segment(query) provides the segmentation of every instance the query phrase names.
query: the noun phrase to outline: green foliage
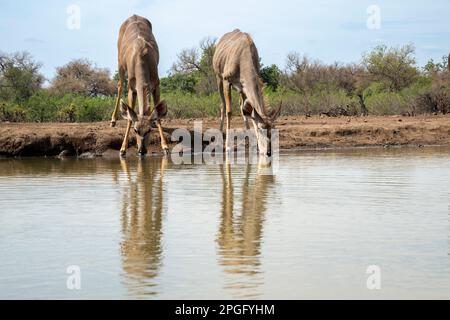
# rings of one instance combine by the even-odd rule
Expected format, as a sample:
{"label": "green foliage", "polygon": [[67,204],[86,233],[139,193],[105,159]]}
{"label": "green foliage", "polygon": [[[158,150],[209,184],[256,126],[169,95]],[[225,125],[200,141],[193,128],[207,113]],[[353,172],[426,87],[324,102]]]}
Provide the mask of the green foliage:
{"label": "green foliage", "polygon": [[[294,54],[289,55],[286,69],[282,71],[275,65],[262,67],[260,75],[265,84],[264,93],[269,106],[276,106],[283,100],[283,115],[302,115],[323,114],[331,116],[363,114],[364,106],[372,115],[415,114],[425,113],[450,112],[450,72],[448,68],[448,56],[437,63],[431,60],[420,71],[415,65],[414,48],[409,45],[398,48],[380,46],[364,56],[360,64],[327,64]],[[114,105],[118,73],[111,80],[107,70],[97,68],[85,60],[73,61],[59,69],[50,89],[42,89],[44,79],[39,73],[40,66],[26,53],[17,53],[13,55],[0,54],[0,121],[23,121],[44,122],[49,121],[72,122],[109,121]],[[182,51],[168,76],[161,79],[161,98],[168,102],[168,117],[179,118],[219,117],[221,103],[212,66],[215,47],[213,39],[206,39],[196,48]],[[234,116],[240,116],[238,93],[233,89],[232,94]],[[123,94],[127,95],[127,85],[125,81]]]}
{"label": "green foliage", "polygon": [[384,45],[380,45],[369,53],[364,55],[362,62],[369,74],[372,81],[376,81],[381,83],[385,86],[385,90],[398,91],[409,86],[417,79],[418,71],[415,66],[416,62],[414,56],[415,49],[412,45],[408,45],[398,48],[390,48]]}
{"label": "green foliage", "polygon": [[341,89],[335,89],[328,91],[320,91],[302,94],[298,94],[297,92],[291,90],[287,91],[283,91],[279,90],[268,95],[270,106],[277,106],[281,101],[283,104],[283,115],[296,115],[327,114],[329,113],[334,115],[335,110],[341,110],[348,114],[356,114],[357,98],[355,97],[349,97],[345,90]]}
{"label": "green foliage", "polygon": [[366,104],[370,114],[379,115],[388,115],[401,114],[410,111],[409,107],[401,93],[395,92],[381,92],[370,96],[366,98]]}
{"label": "green foliage", "polygon": [[115,104],[115,99],[111,97],[91,98],[82,97],[78,96],[70,103],[75,105],[76,111],[76,122],[85,122],[100,121],[109,119],[111,115],[113,108]]}
{"label": "green foliage", "polygon": [[67,94],[63,96],[59,96],[55,95],[49,90],[42,89],[33,95],[26,103],[19,105],[11,103],[5,103],[1,104],[0,115],[0,121],[5,121],[18,122],[22,121],[43,122],[57,121],[64,122],[83,122],[102,121],[110,118],[114,105],[115,99],[112,97],[89,97],[73,94]]}
{"label": "green foliage", "polygon": [[425,68],[423,68],[426,73],[431,74],[438,72],[442,72],[448,70],[448,65],[449,57],[447,56],[443,56],[441,60],[441,62],[434,62],[433,58],[432,60],[431,58],[424,67]]}
{"label": "green foliage", "polygon": [[[167,102],[168,108],[168,117],[175,118],[191,118],[214,117],[218,117],[220,113],[221,100],[218,93],[214,93],[210,95],[204,95],[188,94],[180,92],[166,93],[163,98]],[[232,98],[234,114],[236,115],[240,114],[238,109],[239,97],[237,93],[233,92]]]}
{"label": "green foliage", "polygon": [[45,90],[41,90],[34,94],[25,104],[25,109],[27,114],[27,118],[31,121],[40,122],[45,122],[50,121],[54,119],[54,114],[56,113],[57,109],[56,101],[55,97]]}
{"label": "green foliage", "polygon": [[217,83],[213,68],[213,58],[215,51],[215,39],[209,38],[205,38],[200,43],[198,49],[197,47],[182,50],[177,56],[177,60],[173,65],[170,72],[172,76],[180,75],[194,77],[196,82],[195,87],[195,92],[206,95],[208,95],[217,92]]}
{"label": "green foliage", "polygon": [[22,107],[21,106],[14,103],[4,103],[0,104],[0,121],[19,122],[23,122],[27,121],[26,110]]}
{"label": "green foliage", "polygon": [[41,86],[44,81],[44,77],[39,72],[41,65],[33,60],[30,54],[26,52],[21,52],[10,55],[0,54],[0,100],[7,101],[12,101],[16,103],[23,103],[33,95]]}
{"label": "green foliage", "polygon": [[277,90],[280,84],[281,72],[278,67],[274,64],[271,64],[273,65],[267,67],[263,67],[260,72],[261,73],[261,77],[263,81],[266,85],[269,88],[273,91]]}
{"label": "green foliage", "polygon": [[164,93],[175,92],[179,92],[193,94],[196,92],[196,87],[198,82],[198,78],[195,74],[191,73],[186,74],[181,73],[177,74],[165,77],[160,80],[161,90]]}

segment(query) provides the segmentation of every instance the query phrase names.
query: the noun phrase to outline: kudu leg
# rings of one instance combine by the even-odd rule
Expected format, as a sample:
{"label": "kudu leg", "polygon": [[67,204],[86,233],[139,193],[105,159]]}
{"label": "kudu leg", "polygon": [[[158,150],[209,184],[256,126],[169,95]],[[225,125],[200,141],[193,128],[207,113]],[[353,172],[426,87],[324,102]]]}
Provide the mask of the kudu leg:
{"label": "kudu leg", "polygon": [[220,122],[220,131],[223,132],[224,120],[225,120],[226,112],[226,104],[224,92],[224,88],[223,81],[220,79],[218,79],[218,84],[219,92],[222,102],[222,103],[220,107],[220,117],[221,115]]}
{"label": "kudu leg", "polygon": [[116,126],[117,116],[118,111],[122,95],[123,85],[122,80],[119,80],[118,83],[118,90],[116,102],[114,110],[112,116],[110,125],[111,127],[115,127]]}
{"label": "kudu leg", "polygon": [[[169,153],[169,149],[164,133],[160,120],[158,118],[157,123],[157,125],[161,141],[161,146],[164,153],[165,154],[167,155]],[[160,88],[158,84],[153,92],[154,109],[160,101]]]}
{"label": "kudu leg", "polygon": [[243,116],[245,128],[247,130],[251,129],[250,128],[248,120],[248,118],[244,113],[243,109],[244,107],[245,97],[241,92],[240,97],[240,108],[242,116]]}
{"label": "kudu leg", "polygon": [[227,81],[223,81],[223,90],[225,99],[226,111],[227,124],[226,135],[226,141],[225,146],[227,154],[231,153],[232,149],[234,146],[230,145],[231,141],[230,141],[231,119],[232,111],[231,90],[231,84]]}
{"label": "kudu leg", "polygon": [[[132,124],[132,120],[128,120],[127,127],[125,135],[120,152],[120,154],[122,157],[126,155],[126,153],[128,146],[129,135]],[[128,95],[128,102],[132,109],[136,108],[135,107],[136,99],[136,93],[134,93],[130,88]]]}

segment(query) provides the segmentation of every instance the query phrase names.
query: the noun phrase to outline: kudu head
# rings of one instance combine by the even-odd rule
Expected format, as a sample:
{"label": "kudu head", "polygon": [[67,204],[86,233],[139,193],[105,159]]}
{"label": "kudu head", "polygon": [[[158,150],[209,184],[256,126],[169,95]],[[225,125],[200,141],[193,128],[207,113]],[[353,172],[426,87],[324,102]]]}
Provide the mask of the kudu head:
{"label": "kudu head", "polygon": [[250,117],[253,121],[254,128],[255,130],[258,143],[258,150],[259,154],[264,156],[271,157],[274,151],[272,148],[272,131],[275,127],[275,123],[280,115],[282,107],[282,101],[277,108],[273,109],[267,114],[261,114],[252,106],[251,102],[247,99],[244,103],[243,111],[245,115]]}
{"label": "kudu head", "polygon": [[145,155],[147,152],[148,138],[150,133],[153,129],[157,127],[157,121],[162,118],[167,114],[167,104],[163,101],[156,105],[154,109],[150,114],[150,108],[142,115],[137,114],[134,110],[123,101],[121,101],[121,112],[123,118],[132,122],[132,127],[136,134],[138,153],[141,155]]}

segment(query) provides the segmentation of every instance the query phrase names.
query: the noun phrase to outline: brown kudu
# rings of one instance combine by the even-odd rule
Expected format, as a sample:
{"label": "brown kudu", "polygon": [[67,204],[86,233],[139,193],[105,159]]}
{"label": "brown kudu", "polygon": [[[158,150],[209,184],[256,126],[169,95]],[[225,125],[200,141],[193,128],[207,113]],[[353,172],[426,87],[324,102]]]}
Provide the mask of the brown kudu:
{"label": "brown kudu", "polygon": [[271,147],[271,131],[274,127],[275,120],[279,117],[281,110],[281,104],[277,109],[267,112],[262,92],[263,86],[259,76],[260,72],[260,61],[257,49],[252,39],[248,34],[237,29],[224,35],[217,44],[213,60],[213,67],[217,76],[219,91],[222,100],[221,125],[222,131],[225,115],[227,120],[226,139],[226,149],[228,153],[232,149],[230,138],[231,116],[232,109],[231,94],[231,87],[234,87],[240,94],[240,106],[247,131],[249,129],[248,120],[252,120],[258,142],[259,153],[265,155],[270,156],[272,152]]}
{"label": "brown kudu", "polygon": [[[124,22],[120,29],[118,44],[118,67],[119,73],[118,90],[118,94],[114,111],[112,115],[111,126],[115,127],[119,105],[123,116],[128,122],[126,132],[120,152],[123,157],[127,152],[129,133],[132,125],[136,135],[138,151],[141,156],[147,153],[146,148],[150,131],[157,126],[161,139],[161,145],[164,152],[168,152],[168,147],[160,121],[167,113],[167,106],[165,102],[160,100],[160,82],[158,74],[159,52],[158,46],[152,31],[152,24],[146,19],[137,15],[133,15]],[[128,76],[128,105],[121,100],[124,81],[127,74]],[[150,96],[153,95],[154,109],[151,113],[150,102]],[[139,108],[137,114],[134,110],[137,97]]]}

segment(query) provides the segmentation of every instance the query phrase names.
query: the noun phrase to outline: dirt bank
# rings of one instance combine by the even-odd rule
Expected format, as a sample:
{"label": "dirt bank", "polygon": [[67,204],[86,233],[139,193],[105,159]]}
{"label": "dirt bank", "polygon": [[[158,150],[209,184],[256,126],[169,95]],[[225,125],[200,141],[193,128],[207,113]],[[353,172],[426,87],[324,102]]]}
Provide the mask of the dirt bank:
{"label": "dirt bank", "polygon": [[[411,145],[450,145],[450,115],[445,116],[393,117],[377,117],[357,118],[353,117],[329,118],[312,117],[308,118],[301,116],[280,118],[279,123],[281,149],[342,148],[372,146]],[[57,123],[38,124],[34,123],[0,123],[0,155],[7,156],[55,156],[63,152],[67,155],[90,156],[96,156],[117,154],[122,142],[126,123],[121,120],[116,128],[110,128],[108,122],[75,124]],[[163,125],[168,137],[175,128],[185,128],[192,129],[195,119],[186,120],[164,120]],[[203,129],[218,128],[218,119],[203,119]],[[152,136],[150,152],[160,152],[159,139],[156,134]],[[243,124],[241,117],[233,117],[233,127],[241,128]],[[131,140],[132,146],[136,143],[133,136]],[[130,154],[135,151],[131,148]]]}

